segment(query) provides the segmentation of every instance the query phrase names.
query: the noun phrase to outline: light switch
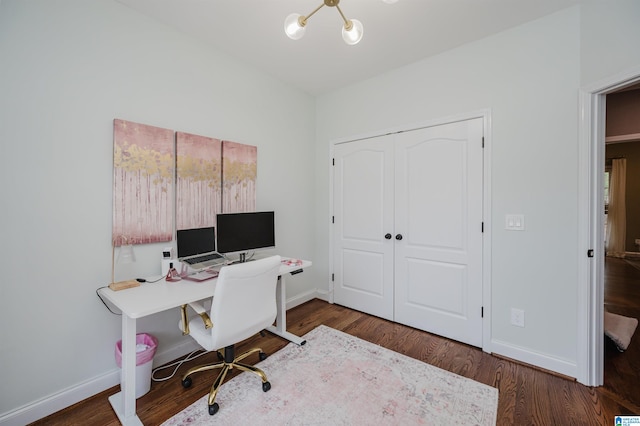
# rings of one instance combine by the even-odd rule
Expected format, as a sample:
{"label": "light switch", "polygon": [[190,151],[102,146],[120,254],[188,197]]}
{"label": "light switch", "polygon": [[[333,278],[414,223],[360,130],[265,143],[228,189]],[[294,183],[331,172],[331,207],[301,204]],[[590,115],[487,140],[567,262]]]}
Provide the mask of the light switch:
{"label": "light switch", "polygon": [[510,230],[524,230],[525,226],[524,215],[520,214],[507,214],[505,218],[505,229]]}

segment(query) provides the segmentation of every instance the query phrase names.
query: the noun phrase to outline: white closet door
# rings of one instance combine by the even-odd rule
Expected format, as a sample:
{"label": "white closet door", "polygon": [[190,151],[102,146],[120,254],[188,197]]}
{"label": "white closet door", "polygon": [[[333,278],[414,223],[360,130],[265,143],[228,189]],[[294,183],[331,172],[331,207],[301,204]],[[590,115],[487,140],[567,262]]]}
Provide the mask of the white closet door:
{"label": "white closet door", "polygon": [[380,137],[338,145],[334,149],[334,250],[334,302],[338,304],[375,315],[389,320],[393,320],[393,239],[384,237],[393,235],[393,150],[392,137],[387,136]]}
{"label": "white closet door", "polygon": [[397,135],[395,147],[395,232],[403,238],[395,241],[395,321],[476,346],[482,346],[482,235],[481,231],[483,190],[482,151],[483,126],[481,118],[406,132]]}

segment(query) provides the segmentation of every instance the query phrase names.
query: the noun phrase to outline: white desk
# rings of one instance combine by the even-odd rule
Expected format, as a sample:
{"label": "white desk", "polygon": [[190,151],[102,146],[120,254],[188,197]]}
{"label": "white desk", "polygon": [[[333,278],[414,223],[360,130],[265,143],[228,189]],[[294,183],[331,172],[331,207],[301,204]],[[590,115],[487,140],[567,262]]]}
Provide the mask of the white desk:
{"label": "white desk", "polygon": [[[135,382],[136,354],[136,319],[181,306],[188,303],[209,298],[213,296],[217,279],[200,282],[185,280],[174,282],[168,282],[164,280],[154,283],[145,283],[138,287],[117,291],[113,291],[107,287],[100,289],[99,294],[122,311],[122,370],[121,391],[111,396],[109,400],[121,423],[126,426],[142,424],[136,413]],[[277,307],[276,325],[271,327],[267,330],[299,345],[307,343],[302,339],[286,331],[286,286],[284,280],[285,275],[311,266],[312,262],[304,260],[300,266],[281,265],[276,291]]]}

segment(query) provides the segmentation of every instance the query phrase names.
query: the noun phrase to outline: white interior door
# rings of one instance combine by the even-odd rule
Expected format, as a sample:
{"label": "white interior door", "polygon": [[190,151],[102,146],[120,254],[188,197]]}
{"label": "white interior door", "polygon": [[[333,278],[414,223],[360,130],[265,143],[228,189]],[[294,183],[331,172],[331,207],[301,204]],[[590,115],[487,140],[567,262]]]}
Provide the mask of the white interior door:
{"label": "white interior door", "polygon": [[395,321],[476,346],[482,346],[482,237],[483,165],[482,144],[483,128],[482,119],[474,119],[398,134],[395,145],[395,230],[403,239],[395,241]]}
{"label": "white interior door", "polygon": [[334,302],[351,308],[369,313],[393,321],[393,240],[389,238],[393,233],[393,136],[382,136],[375,138],[338,145],[334,149],[334,245],[333,249],[334,263]]}

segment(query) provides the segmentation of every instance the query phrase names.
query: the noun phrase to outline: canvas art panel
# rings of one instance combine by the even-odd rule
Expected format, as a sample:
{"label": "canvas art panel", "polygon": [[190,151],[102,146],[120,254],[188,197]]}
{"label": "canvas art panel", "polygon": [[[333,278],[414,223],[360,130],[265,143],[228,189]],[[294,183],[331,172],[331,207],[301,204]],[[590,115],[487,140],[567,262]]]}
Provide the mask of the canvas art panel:
{"label": "canvas art panel", "polygon": [[255,211],[256,207],[257,151],[257,147],[229,141],[222,141],[223,168],[222,213],[250,212]]}
{"label": "canvas art panel", "polygon": [[221,212],[222,198],[222,142],[218,139],[190,134],[177,131],[176,136],[176,229],[188,229],[215,226],[216,215]]}
{"label": "canvas art panel", "polygon": [[174,200],[173,182],[175,173],[174,134],[171,130],[122,120],[114,119],[114,169],[112,245],[117,246],[129,244],[141,244],[171,241],[173,236],[173,212]]}

